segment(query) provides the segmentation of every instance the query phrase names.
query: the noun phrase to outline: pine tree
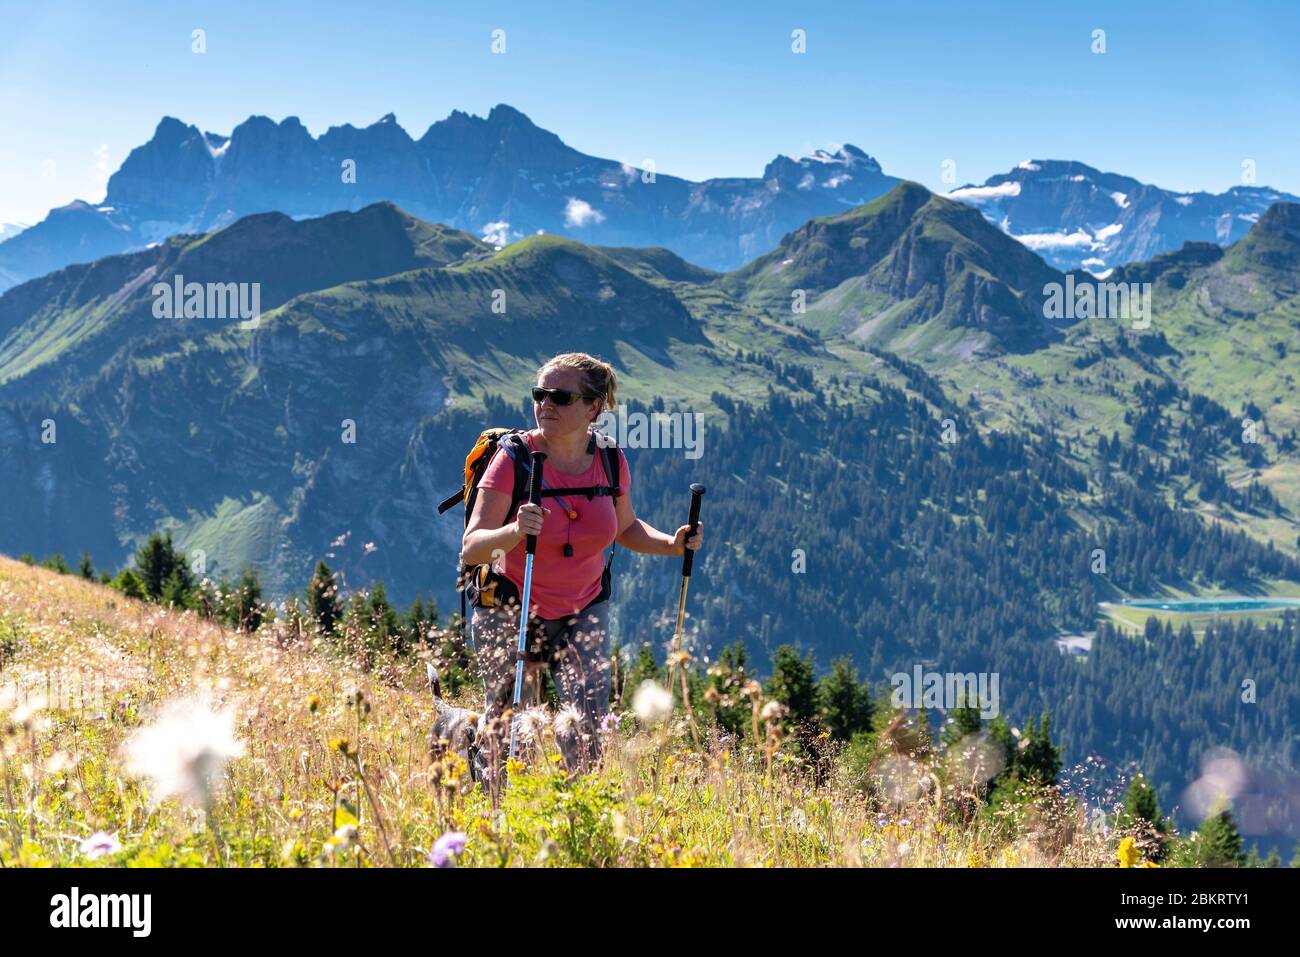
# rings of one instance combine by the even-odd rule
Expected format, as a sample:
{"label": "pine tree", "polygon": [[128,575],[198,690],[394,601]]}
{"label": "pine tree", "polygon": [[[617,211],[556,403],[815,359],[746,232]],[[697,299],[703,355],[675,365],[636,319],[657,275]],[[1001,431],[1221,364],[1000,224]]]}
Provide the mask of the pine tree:
{"label": "pine tree", "polygon": [[1226,807],[1213,814],[1203,822],[1197,832],[1199,836],[1196,857],[1199,864],[1205,867],[1238,867],[1244,865],[1246,858],[1242,850],[1243,842],[1230,809]]}
{"label": "pine tree", "polygon": [[144,585],[139,576],[129,569],[123,569],[111,585],[126,597],[142,600],[146,600],[147,596]]}
{"label": "pine tree", "polygon": [[337,580],[324,560],[319,560],[306,591],[307,612],[314,622],[318,635],[327,636],[332,634],[341,616]]}
{"label": "pine tree", "polygon": [[982,730],[983,724],[979,709],[976,705],[971,703],[963,696],[962,700],[952,711],[948,721],[944,723],[941,734],[941,740],[945,747],[951,747],[971,735],[976,734]]}
{"label": "pine tree", "polygon": [[861,682],[849,656],[844,656],[835,660],[830,672],[819,682],[818,693],[822,718],[834,740],[849,741],[856,732],[871,728],[872,704],[868,689]]}
{"label": "pine tree", "polygon": [[640,685],[648,679],[663,684],[664,678],[661,670],[656,660],[652,649],[649,643],[642,643],[638,648],[636,657],[625,681],[622,696],[625,705],[631,701],[632,696]]}
{"label": "pine tree", "polygon": [[711,707],[718,726],[731,734],[741,736],[751,725],[752,705],[743,693],[746,682],[752,680],[748,672],[749,659],[743,640],[737,639],[734,643],[723,648],[716,662],[709,668],[707,685],[702,694],[703,700]]}
{"label": "pine tree", "polygon": [[191,589],[187,575],[183,575],[181,571],[182,566],[175,567],[164,583],[159,600],[163,605],[181,609],[189,607]]}
{"label": "pine tree", "polygon": [[163,586],[170,573],[170,533],[166,541],[155,532],[137,552],[134,560],[146,592],[150,599],[156,599],[161,595]]}
{"label": "pine tree", "polygon": [[1130,782],[1119,818],[1120,824],[1130,824],[1138,820],[1144,821],[1162,833],[1167,833],[1168,824],[1161,814],[1157,795],[1144,776],[1139,773]]}
{"label": "pine tree", "polygon": [[86,580],[94,580],[95,574],[91,557],[88,551],[83,551],[78,571],[82,578]]}
{"label": "pine tree", "polygon": [[155,601],[160,600],[166,583],[174,572],[179,574],[186,593],[193,585],[191,573],[182,555],[175,549],[170,531],[164,536],[154,533],[135,555],[135,564],[149,598]]}
{"label": "pine tree", "polygon": [[772,675],[765,688],[766,695],[786,706],[789,720],[794,727],[805,728],[817,719],[817,697],[811,652],[807,658],[801,657],[793,644],[783,644],[777,648],[773,655]]}
{"label": "pine tree", "polygon": [[366,619],[371,647],[376,650],[398,652],[402,651],[402,634],[397,614],[389,602],[382,581],[377,581],[366,603]]}
{"label": "pine tree", "polygon": [[263,621],[265,612],[262,602],[262,587],[257,571],[250,567],[243,571],[238,585],[227,594],[225,618],[229,625],[249,634],[257,631]]}
{"label": "pine tree", "polygon": [[1031,718],[1024,734],[1025,746],[1017,751],[1016,770],[1022,780],[1035,782],[1042,785],[1056,785],[1061,765],[1060,749],[1053,745],[1050,738],[1051,718],[1050,711],[1044,711],[1040,723]]}

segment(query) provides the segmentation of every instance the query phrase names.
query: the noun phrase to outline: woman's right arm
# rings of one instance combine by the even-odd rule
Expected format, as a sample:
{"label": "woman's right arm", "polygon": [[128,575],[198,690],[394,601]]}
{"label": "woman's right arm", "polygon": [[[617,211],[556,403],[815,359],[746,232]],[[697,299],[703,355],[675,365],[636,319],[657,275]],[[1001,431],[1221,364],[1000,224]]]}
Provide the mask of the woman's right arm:
{"label": "woman's right arm", "polygon": [[512,551],[526,535],[540,533],[544,516],[551,510],[525,502],[520,505],[515,521],[504,523],[510,504],[510,496],[500,491],[479,486],[474,512],[464,533],[460,558],[462,563],[470,565],[492,562],[498,550],[503,553]]}

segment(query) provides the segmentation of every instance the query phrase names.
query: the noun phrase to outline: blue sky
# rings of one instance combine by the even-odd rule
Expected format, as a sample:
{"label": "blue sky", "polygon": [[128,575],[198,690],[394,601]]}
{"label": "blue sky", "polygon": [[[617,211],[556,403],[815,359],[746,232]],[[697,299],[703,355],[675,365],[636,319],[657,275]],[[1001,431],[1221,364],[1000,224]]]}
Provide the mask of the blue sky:
{"label": "blue sky", "polygon": [[[1221,191],[1241,182],[1241,161],[1254,159],[1260,184],[1300,193],[1300,5],[1292,3],[817,3],[623,3],[257,2],[0,2],[0,221],[32,222],[74,198],[100,201],[107,176],[167,113],[222,134],[252,113],[300,117],[313,134],[346,122],[364,126],[391,110],[414,137],[455,108],[483,115],[498,101],[512,104],[580,150],[691,178],[759,174],[770,158],[850,141],[877,158],[886,171],[942,190],[941,163],[955,160],[957,183],[979,182],[1028,158],[1071,158],[1173,189]],[[791,53],[791,30],[806,30],[807,53]],[[206,30],[207,53],[191,53],[193,29]],[[506,54],[491,53],[491,30],[505,30]],[[1090,51],[1097,29],[1105,30],[1106,53]]]}

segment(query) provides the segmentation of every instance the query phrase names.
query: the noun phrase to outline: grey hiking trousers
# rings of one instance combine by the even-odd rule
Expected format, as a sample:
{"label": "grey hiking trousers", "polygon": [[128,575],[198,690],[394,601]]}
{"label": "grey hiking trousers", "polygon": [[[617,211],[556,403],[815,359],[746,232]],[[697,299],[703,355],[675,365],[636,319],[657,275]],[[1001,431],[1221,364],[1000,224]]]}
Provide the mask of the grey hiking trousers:
{"label": "grey hiking trousers", "polygon": [[[555,725],[556,737],[566,770],[574,773],[588,769],[600,754],[600,721],[607,714],[611,680],[608,640],[609,601],[605,599],[566,619],[543,619],[531,616],[528,638],[530,648],[541,653],[542,663],[526,662],[521,710],[540,703],[541,666],[549,666],[562,709],[571,704],[578,714],[578,721],[560,719]],[[489,783],[500,782],[509,750],[509,728],[503,723],[503,713],[512,707],[519,622],[517,602],[503,606],[473,609],[471,632],[485,692],[485,712],[479,724],[478,753],[480,767]]]}

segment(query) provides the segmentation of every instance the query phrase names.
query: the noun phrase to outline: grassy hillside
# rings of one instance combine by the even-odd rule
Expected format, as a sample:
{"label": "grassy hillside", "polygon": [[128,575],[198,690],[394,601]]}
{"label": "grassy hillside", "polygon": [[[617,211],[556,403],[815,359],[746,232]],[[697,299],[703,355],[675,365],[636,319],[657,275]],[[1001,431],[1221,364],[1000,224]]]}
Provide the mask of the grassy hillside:
{"label": "grassy hillside", "polygon": [[[701,750],[679,720],[643,728],[624,704],[602,768],[572,779],[556,767],[554,742],[547,733],[495,812],[454,759],[431,763],[424,746],[432,709],[413,659],[370,671],[357,670],[341,655],[280,625],[247,635],[129,599],[100,586],[0,558],[0,716],[4,717],[0,769],[0,860],[6,865],[263,866],[423,866],[435,839],[451,830],[468,835],[460,865],[740,866],[1112,866],[1129,828],[1087,828],[1083,808],[1056,789],[1031,787],[995,814],[979,811],[954,776],[962,749],[911,753],[904,723],[881,735],[865,766],[828,747],[829,775],[819,781],[770,724],[758,746],[710,737]],[[166,707],[202,690],[213,714],[230,713],[228,728],[214,717],[197,734],[212,739],[210,759],[231,755],[211,790],[193,788],[207,815],[166,792],[161,774],[173,770],[183,792],[197,740]],[[81,842],[98,831],[117,839],[102,858]],[[921,785],[891,786],[903,764]],[[129,773],[133,761],[149,764],[149,774]],[[753,698],[756,726],[765,695]]]}

